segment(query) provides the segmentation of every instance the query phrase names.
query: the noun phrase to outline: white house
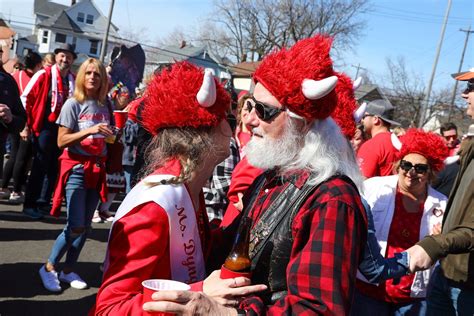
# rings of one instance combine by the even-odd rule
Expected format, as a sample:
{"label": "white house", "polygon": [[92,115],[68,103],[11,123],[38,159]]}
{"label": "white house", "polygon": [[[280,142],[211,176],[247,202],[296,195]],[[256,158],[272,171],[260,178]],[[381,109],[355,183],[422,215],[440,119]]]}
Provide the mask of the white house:
{"label": "white house", "polygon": [[[70,6],[67,6],[46,0],[34,0],[34,12],[36,20],[35,26],[33,30],[38,44],[38,53],[44,53],[51,52],[60,45],[64,43],[69,43],[76,46],[76,52],[88,55],[94,57],[99,57],[101,49],[103,36],[105,32],[107,24],[107,19],[96,6],[92,0],[72,1]],[[117,43],[112,39],[118,36],[118,28],[112,23],[109,32],[109,41],[107,49],[108,56],[112,49]]]}
{"label": "white house", "polygon": [[212,71],[213,75],[222,80],[230,79],[230,72],[226,64],[220,57],[216,55],[206,46],[197,46],[187,45],[184,40],[180,46],[171,45],[166,46],[154,52],[148,52],[145,70],[145,76],[151,74],[159,65],[169,65],[179,61],[187,61],[203,68],[209,69]]}

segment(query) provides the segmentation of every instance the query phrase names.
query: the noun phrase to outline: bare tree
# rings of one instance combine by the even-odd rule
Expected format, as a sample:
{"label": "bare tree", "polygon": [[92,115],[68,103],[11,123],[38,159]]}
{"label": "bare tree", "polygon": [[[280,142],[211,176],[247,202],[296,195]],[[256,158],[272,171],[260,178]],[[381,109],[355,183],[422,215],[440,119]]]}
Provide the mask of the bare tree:
{"label": "bare tree", "polygon": [[318,33],[326,34],[334,37],[334,48],[340,50],[350,48],[354,43],[364,26],[364,22],[360,19],[360,15],[368,9],[368,0],[215,0],[215,9],[202,32],[196,36],[196,40],[209,43],[213,46],[228,51],[233,58],[239,62],[249,59],[253,61],[260,60],[273,49],[292,45],[298,40],[312,36]]}
{"label": "bare tree", "polygon": [[[388,57],[386,61],[387,69],[386,80],[381,80],[384,84],[383,89],[386,96],[395,107],[394,114],[394,120],[401,122],[404,127],[415,127],[418,121],[422,104],[425,99],[425,94],[426,88],[424,82],[419,74],[408,70],[404,57],[399,57],[394,60]],[[441,123],[446,121],[450,105],[450,87],[445,88],[434,90],[430,97],[430,104],[423,126],[434,119]],[[458,124],[464,127],[463,118],[463,110],[462,107],[455,109],[454,116]]]}

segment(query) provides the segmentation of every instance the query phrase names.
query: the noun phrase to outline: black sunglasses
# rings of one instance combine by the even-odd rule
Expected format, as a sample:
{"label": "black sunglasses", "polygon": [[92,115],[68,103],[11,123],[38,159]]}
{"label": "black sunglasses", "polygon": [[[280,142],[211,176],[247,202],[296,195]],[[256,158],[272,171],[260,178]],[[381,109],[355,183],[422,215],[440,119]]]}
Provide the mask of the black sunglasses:
{"label": "black sunglasses", "polygon": [[286,108],[278,108],[271,106],[265,104],[265,103],[258,101],[252,96],[251,95],[251,100],[254,101],[255,105],[253,105],[248,99],[246,104],[249,112],[251,112],[254,106],[256,113],[257,117],[263,121],[268,122],[275,118],[276,116],[285,111],[286,111]]}
{"label": "black sunglasses", "polygon": [[412,164],[411,162],[403,160],[401,160],[400,164],[400,168],[406,172],[409,172],[413,167],[417,174],[425,174],[429,169],[429,165],[427,164]]}
{"label": "black sunglasses", "polygon": [[468,80],[467,85],[466,89],[462,92],[465,94],[467,94],[474,91],[474,82],[469,81]]}

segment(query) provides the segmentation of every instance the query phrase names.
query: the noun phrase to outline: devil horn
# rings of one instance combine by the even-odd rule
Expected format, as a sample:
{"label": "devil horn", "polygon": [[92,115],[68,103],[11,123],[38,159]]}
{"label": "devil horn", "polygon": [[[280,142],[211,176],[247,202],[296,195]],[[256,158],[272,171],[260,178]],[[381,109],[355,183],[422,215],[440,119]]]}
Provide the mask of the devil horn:
{"label": "devil horn", "polygon": [[212,74],[212,70],[206,69],[204,73],[204,76],[202,84],[200,89],[196,96],[196,98],[199,104],[203,107],[210,107],[215,104],[216,98],[216,87],[214,79]]}
{"label": "devil horn", "polygon": [[333,76],[320,80],[304,79],[302,85],[302,91],[304,95],[307,99],[314,100],[320,99],[330,93],[334,89],[336,85],[338,80],[337,76]]}
{"label": "devil horn", "polygon": [[354,91],[358,89],[360,86],[362,82],[362,77],[358,77],[358,79],[357,77],[353,83],[353,89]]}
{"label": "devil horn", "polygon": [[356,111],[355,110],[353,115],[355,123],[358,124],[362,119],[364,114],[365,114],[367,106],[367,103],[365,102],[363,102]]}
{"label": "devil horn", "polygon": [[399,151],[401,150],[402,144],[399,138],[398,137],[398,136],[393,133],[391,133],[391,141],[393,146]]}

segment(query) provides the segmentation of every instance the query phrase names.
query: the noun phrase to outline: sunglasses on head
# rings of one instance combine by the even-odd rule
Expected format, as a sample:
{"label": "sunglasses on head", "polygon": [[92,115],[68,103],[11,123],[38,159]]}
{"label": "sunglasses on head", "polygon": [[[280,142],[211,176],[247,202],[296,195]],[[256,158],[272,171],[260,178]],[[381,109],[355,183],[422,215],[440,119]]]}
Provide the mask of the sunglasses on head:
{"label": "sunglasses on head", "polygon": [[255,107],[255,111],[258,118],[263,121],[268,122],[270,121],[280,114],[287,110],[284,108],[277,108],[266,104],[262,102],[258,101],[252,96],[250,99],[255,103],[253,104],[248,99],[246,104],[249,112],[251,112],[254,107]]}
{"label": "sunglasses on head", "polygon": [[406,172],[409,172],[413,167],[417,174],[425,174],[429,169],[429,165],[427,164],[412,164],[411,162],[403,160],[401,160],[400,164],[400,168]]}

